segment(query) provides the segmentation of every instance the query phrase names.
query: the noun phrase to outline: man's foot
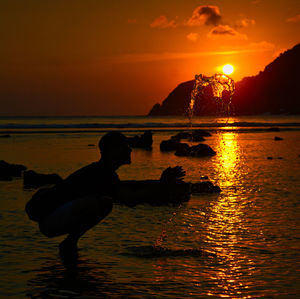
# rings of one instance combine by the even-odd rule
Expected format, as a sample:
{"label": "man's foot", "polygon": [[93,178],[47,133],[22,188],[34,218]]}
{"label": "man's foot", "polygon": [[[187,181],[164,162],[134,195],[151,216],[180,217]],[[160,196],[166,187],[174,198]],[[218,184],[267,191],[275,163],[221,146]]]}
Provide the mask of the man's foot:
{"label": "man's foot", "polygon": [[77,242],[70,241],[67,237],[66,239],[59,244],[59,250],[60,256],[63,261],[64,262],[69,264],[76,263],[78,255],[78,253]]}

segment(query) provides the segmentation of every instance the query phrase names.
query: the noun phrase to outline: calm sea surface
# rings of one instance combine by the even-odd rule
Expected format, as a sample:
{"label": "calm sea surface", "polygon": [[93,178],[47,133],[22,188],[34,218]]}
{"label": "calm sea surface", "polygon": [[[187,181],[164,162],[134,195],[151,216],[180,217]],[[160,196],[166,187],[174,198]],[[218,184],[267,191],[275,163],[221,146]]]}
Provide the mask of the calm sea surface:
{"label": "calm sea surface", "polygon": [[[152,151],[134,149],[132,153],[132,164],[121,168],[117,171],[121,179],[158,179],[162,171],[169,166],[182,165],[186,172],[186,181],[198,181],[205,175],[222,189],[222,193],[212,195],[204,194],[192,196],[190,201],[179,207],[170,206],[158,207],[139,205],[134,208],[115,205],[111,214],[101,223],[85,234],[78,244],[80,248],[78,266],[73,269],[65,268],[59,257],[57,245],[63,238],[48,239],[39,232],[36,223],[30,221],[24,211],[24,206],[36,190],[24,190],[22,177],[8,182],[0,181],[0,298],[101,298],[105,297],[156,298],[300,298],[300,117],[284,116],[261,116],[225,119],[197,118],[193,120],[193,126],[210,130],[213,134],[205,140],[218,154],[210,158],[197,158],[177,157],[172,153],[160,153],[159,144],[177,131],[190,126],[185,118],[108,117],[10,118],[0,118],[0,135],[11,134],[11,138],[0,138],[0,159],[12,163],[20,163],[40,173],[59,173],[63,178],[80,167],[99,159],[97,147],[98,140],[106,131],[120,129],[129,137],[151,127],[154,141]],[[167,233],[162,246],[170,250],[183,249],[201,249],[206,252],[216,254],[205,257],[185,256],[171,256],[157,257],[142,254],[147,247],[155,244],[163,230]],[[280,132],[268,131],[269,127],[280,127]],[[274,141],[274,136],[283,137],[282,141]]]}

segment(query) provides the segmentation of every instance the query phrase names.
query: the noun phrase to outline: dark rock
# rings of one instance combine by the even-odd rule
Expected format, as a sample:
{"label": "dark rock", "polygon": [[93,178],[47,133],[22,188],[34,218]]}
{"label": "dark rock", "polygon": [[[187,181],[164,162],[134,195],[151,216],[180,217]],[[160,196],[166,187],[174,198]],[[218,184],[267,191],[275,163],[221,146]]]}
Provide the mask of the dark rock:
{"label": "dark rock", "polygon": [[275,136],[274,139],[275,141],[279,141],[284,139],[283,138]]}
{"label": "dark rock", "polygon": [[210,156],[216,155],[216,153],[209,145],[205,144],[197,144],[199,145],[192,146],[190,151],[190,155],[195,157],[199,157]]}
{"label": "dark rock", "polygon": [[216,154],[216,153],[209,145],[205,144],[199,144],[191,147],[186,144],[182,144],[182,146],[177,148],[175,155],[180,156],[186,156],[199,157],[203,157],[212,156]]}
{"label": "dark rock", "polygon": [[[249,115],[265,113],[280,114],[285,113],[300,114],[300,105],[296,105],[295,102],[299,95],[298,87],[300,79],[300,74],[298,70],[300,69],[300,44],[298,44],[291,49],[281,54],[275,60],[265,67],[264,71],[255,76],[244,78],[235,84],[235,92],[232,99],[232,105],[234,108],[235,115]],[[174,89],[162,103],[154,105],[148,115],[152,116],[171,115],[185,115],[190,103],[191,96],[191,92],[194,86],[194,80],[190,80],[179,85]],[[210,115],[216,112],[212,108],[211,96],[202,99],[201,107],[197,100],[194,107],[194,115]]]}
{"label": "dark rock", "polygon": [[172,141],[173,140],[178,140],[180,141],[182,139],[189,139],[191,137],[191,133],[189,132],[181,132],[179,133],[175,134],[177,135],[171,136]]}
{"label": "dark rock", "polygon": [[193,134],[189,140],[195,142],[200,142],[205,141],[204,137],[200,136],[196,136]]}
{"label": "dark rock", "polygon": [[88,144],[89,147],[94,147],[96,145],[94,144]]}
{"label": "dark rock", "polygon": [[56,184],[63,180],[62,179],[58,174],[40,174],[32,170],[29,170],[24,172],[24,188],[38,188],[42,186],[52,184]]}
{"label": "dark rock", "polygon": [[273,158],[274,157],[269,157],[271,156],[267,157],[267,159],[272,160]]}
{"label": "dark rock", "polygon": [[191,192],[192,194],[197,193],[217,193],[221,192],[221,190],[219,186],[215,185],[213,185],[213,183],[209,181],[205,182],[191,183]]}
{"label": "dark rock", "polygon": [[171,136],[171,139],[179,140],[180,141],[182,139],[188,139],[193,141],[200,142],[206,140],[202,137],[208,137],[212,135],[207,131],[200,129],[196,130],[191,131],[193,132],[181,132],[173,136]]}
{"label": "dark rock", "polygon": [[208,180],[208,176],[201,176],[200,179],[203,180]]}
{"label": "dark rock", "polygon": [[188,144],[184,143],[179,143],[176,150],[175,155],[180,156],[188,156],[190,155],[190,151],[191,147]]}
{"label": "dark rock", "polygon": [[3,160],[1,160],[0,163],[0,180],[11,180],[12,177],[21,177],[23,171],[27,169],[27,167],[23,165],[17,164],[10,164]]}
{"label": "dark rock", "polygon": [[6,135],[0,135],[0,138],[10,138],[12,136],[8,134],[4,134]]}
{"label": "dark rock", "polygon": [[163,151],[176,151],[180,143],[180,141],[176,139],[171,139],[169,140],[165,140],[160,143],[160,150]]}
{"label": "dark rock", "polygon": [[152,132],[150,131],[145,131],[142,135],[138,136],[131,137],[127,137],[127,140],[130,147],[135,148],[144,148],[148,149],[152,148],[153,139],[152,136]]}

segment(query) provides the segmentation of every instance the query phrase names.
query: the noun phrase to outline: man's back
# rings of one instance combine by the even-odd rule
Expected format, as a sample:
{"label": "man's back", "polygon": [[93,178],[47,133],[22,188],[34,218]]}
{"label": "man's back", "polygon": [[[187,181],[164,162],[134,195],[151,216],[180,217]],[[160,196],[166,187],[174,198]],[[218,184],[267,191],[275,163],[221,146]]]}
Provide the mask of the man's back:
{"label": "man's back", "polygon": [[33,196],[31,200],[27,203],[26,208],[27,213],[31,219],[38,222],[46,216],[50,214],[59,207],[68,202],[87,196],[108,196],[113,197],[118,187],[119,181],[118,175],[116,173],[110,166],[100,160],[101,161],[92,163],[74,172],[65,179],[53,187],[52,188],[42,189],[38,190]]}

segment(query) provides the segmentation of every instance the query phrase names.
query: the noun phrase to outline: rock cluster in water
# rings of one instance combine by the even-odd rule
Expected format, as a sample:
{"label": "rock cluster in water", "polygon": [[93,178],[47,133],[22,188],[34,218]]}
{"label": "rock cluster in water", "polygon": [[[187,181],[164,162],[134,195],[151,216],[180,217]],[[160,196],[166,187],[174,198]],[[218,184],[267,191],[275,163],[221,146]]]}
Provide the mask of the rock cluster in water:
{"label": "rock cluster in water", "polygon": [[0,180],[4,180],[7,181],[12,180],[13,177],[21,177],[23,172],[24,171],[28,168],[27,167],[23,165],[19,164],[11,164],[3,160],[1,160],[0,163]]}
{"label": "rock cluster in water", "polygon": [[200,144],[192,146],[187,145],[189,144],[182,143],[181,144],[177,149],[175,153],[176,156],[182,156],[201,157],[205,157],[212,156],[216,155],[216,153],[209,145],[205,144]]}
{"label": "rock cluster in water", "polygon": [[63,179],[57,174],[41,174],[36,172],[32,170],[27,170],[26,166],[19,164],[11,164],[1,159],[0,164],[0,181],[9,181],[16,177],[20,179],[23,175],[24,188],[38,188],[45,185],[56,184]]}
{"label": "rock cluster in water", "polygon": [[221,192],[221,188],[219,186],[215,185],[213,185],[213,183],[209,181],[204,181],[206,182],[190,183],[191,192],[192,194],[207,193],[217,193]]}
{"label": "rock cluster in water", "polygon": [[210,146],[205,144],[201,144],[190,146],[185,143],[181,143],[181,139],[186,139],[195,142],[200,142],[205,140],[203,136],[207,137],[212,135],[204,130],[196,130],[192,133],[188,132],[181,132],[173,136],[168,140],[163,140],[160,144],[160,151],[175,151],[175,155],[180,156],[204,157],[216,155],[216,153]]}

